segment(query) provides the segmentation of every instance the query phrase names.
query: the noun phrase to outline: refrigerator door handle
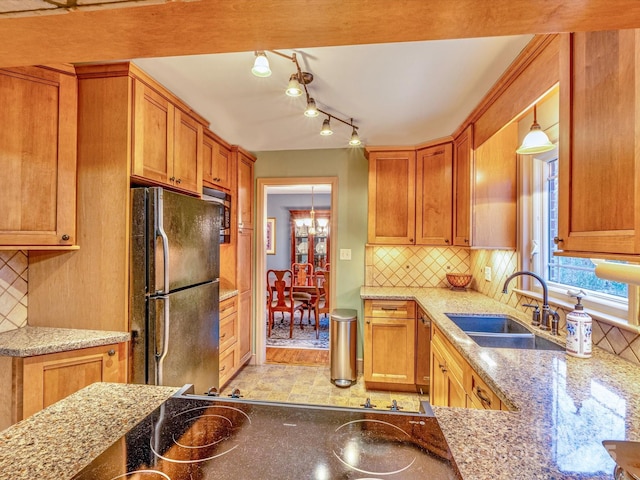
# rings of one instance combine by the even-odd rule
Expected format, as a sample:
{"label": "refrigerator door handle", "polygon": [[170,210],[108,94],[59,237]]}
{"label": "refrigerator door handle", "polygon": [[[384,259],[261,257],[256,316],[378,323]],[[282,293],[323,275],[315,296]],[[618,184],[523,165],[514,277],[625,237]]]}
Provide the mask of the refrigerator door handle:
{"label": "refrigerator door handle", "polygon": [[[156,238],[161,236],[163,249],[163,284],[162,293],[168,293],[170,288],[169,287],[169,244],[168,237],[164,229],[163,218],[163,214],[157,214],[156,217],[157,221],[156,230]],[[158,201],[159,205],[158,208],[161,213],[162,211],[162,197],[161,195]]]}
{"label": "refrigerator door handle", "polygon": [[162,335],[162,341],[161,352],[155,352],[156,362],[156,372],[155,385],[163,385],[163,364],[168,352],[169,344],[170,311],[169,313],[170,305],[170,301],[168,295],[164,295],[156,298],[164,300]]}

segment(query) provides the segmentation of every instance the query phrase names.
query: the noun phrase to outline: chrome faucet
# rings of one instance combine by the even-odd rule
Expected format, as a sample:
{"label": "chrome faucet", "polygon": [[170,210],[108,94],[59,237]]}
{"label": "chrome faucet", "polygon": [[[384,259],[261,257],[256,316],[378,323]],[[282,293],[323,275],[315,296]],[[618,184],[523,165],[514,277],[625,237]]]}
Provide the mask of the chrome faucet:
{"label": "chrome faucet", "polygon": [[508,285],[513,278],[523,275],[528,275],[538,280],[542,286],[543,290],[543,303],[541,315],[540,328],[542,330],[551,330],[551,335],[557,335],[558,333],[559,314],[556,312],[551,312],[548,302],[548,288],[543,278],[533,272],[525,271],[518,271],[509,276],[505,281],[502,292],[506,294]]}

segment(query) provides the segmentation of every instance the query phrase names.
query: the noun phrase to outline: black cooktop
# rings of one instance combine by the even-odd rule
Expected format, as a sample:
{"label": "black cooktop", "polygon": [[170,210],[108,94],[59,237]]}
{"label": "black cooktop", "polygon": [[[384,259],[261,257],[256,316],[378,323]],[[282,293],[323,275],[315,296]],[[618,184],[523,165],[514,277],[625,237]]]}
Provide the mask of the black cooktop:
{"label": "black cooktop", "polygon": [[428,414],[393,412],[275,403],[185,395],[179,395],[169,399],[104,452],[73,478],[99,480],[126,479],[149,480],[185,480],[230,478],[245,479],[312,479],[317,480],[340,479],[461,479],[436,418]]}

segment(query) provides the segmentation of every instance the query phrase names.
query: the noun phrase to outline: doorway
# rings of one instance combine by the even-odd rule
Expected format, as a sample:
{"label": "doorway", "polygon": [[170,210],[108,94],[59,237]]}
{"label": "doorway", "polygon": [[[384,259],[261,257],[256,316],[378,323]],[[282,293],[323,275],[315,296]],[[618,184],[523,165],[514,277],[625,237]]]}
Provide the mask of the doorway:
{"label": "doorway", "polygon": [[[330,289],[329,298],[335,298],[335,269],[326,264],[336,257],[337,247],[337,177],[292,177],[288,178],[257,178],[257,198],[256,221],[262,227],[256,230],[256,327],[255,332],[256,364],[265,364],[267,359],[267,316],[266,299],[267,285],[266,274],[268,269],[290,269],[292,263],[310,261],[315,268],[328,271]],[[319,357],[313,351],[312,341],[307,347],[310,352],[278,352],[277,358],[283,363],[289,358],[292,363],[304,363],[306,358]],[[306,222],[302,221],[313,205],[314,214],[322,211],[328,222],[315,222],[314,226],[319,227],[317,238],[304,237],[310,227],[309,218]],[[315,340],[315,318],[307,319],[311,312],[305,312],[304,331],[300,329],[297,315],[294,327],[294,339],[297,332],[310,340]],[[324,321],[328,329],[328,315],[319,315]],[[295,225],[295,216],[299,217],[299,229]],[[279,345],[286,345],[286,339],[282,339]],[[326,233],[330,233],[330,239],[327,243]],[[272,351],[270,347],[270,359],[274,358]],[[309,252],[309,245],[314,250]],[[321,319],[320,326],[324,325]],[[295,238],[297,232],[299,237]]]}

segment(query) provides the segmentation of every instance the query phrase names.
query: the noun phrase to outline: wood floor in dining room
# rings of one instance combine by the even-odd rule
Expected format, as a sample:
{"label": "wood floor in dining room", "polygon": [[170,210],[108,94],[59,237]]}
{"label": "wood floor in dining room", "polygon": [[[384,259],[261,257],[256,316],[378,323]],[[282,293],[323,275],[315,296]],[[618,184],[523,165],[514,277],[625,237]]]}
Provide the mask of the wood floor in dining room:
{"label": "wood floor in dining room", "polygon": [[266,352],[266,363],[271,364],[284,364],[293,365],[316,366],[329,366],[329,350],[323,349],[299,349],[293,348],[267,347]]}

